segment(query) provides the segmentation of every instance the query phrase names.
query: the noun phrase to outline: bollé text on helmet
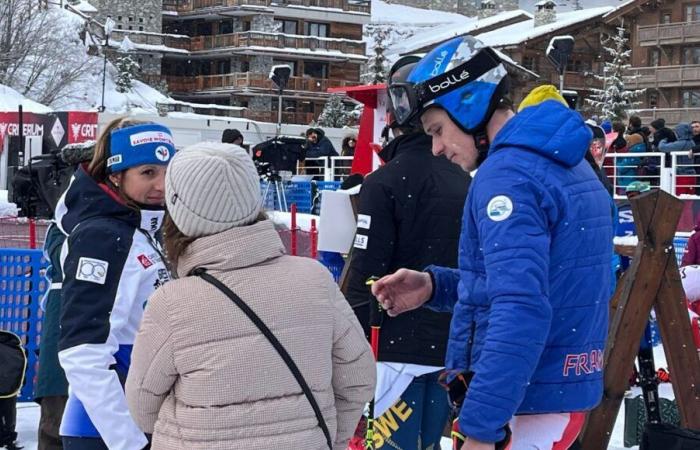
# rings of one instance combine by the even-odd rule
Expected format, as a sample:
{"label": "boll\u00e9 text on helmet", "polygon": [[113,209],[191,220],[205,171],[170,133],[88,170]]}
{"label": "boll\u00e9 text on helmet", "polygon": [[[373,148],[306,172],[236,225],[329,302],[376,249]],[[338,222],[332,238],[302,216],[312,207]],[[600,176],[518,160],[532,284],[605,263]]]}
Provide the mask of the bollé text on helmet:
{"label": "boll\u00e9 text on helmet", "polygon": [[432,93],[437,93],[451,86],[458,84],[464,80],[469,78],[469,71],[463,70],[459,76],[455,74],[449,76],[438,84],[434,85],[429,84],[428,86]]}

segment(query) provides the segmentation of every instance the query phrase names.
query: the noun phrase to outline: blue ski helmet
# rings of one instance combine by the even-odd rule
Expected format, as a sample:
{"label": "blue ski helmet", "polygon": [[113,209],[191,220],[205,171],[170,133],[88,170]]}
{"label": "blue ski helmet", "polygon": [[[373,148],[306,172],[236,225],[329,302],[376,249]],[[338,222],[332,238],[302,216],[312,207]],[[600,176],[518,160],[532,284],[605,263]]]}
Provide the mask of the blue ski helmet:
{"label": "blue ski helmet", "polygon": [[428,107],[437,106],[443,108],[453,121],[465,132],[472,135],[482,133],[488,121],[499,104],[507,96],[509,80],[505,66],[496,52],[471,36],[465,36],[452,39],[438,46],[417,62],[404,83],[393,83],[388,87],[397,122],[401,125],[419,117]]}

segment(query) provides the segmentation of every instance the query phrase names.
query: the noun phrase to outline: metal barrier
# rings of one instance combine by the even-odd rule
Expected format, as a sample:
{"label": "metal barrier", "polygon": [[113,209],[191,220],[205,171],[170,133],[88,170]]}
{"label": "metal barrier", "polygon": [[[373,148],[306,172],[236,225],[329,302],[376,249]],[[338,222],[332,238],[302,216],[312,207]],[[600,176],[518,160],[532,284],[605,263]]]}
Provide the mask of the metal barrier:
{"label": "metal barrier", "polygon": [[330,174],[328,174],[330,179],[326,178],[325,181],[337,181],[341,182],[350,175],[354,156],[338,156],[336,157],[330,157]]}
{"label": "metal barrier", "polygon": [[48,283],[44,276],[47,264],[41,250],[21,249],[0,249],[0,328],[13,332],[19,336],[26,349],[28,360],[25,382],[19,397],[20,401],[33,401],[38,361],[38,354],[41,332],[41,321],[43,313],[39,306],[40,300],[48,287]]}
{"label": "metal barrier", "polygon": [[668,192],[671,192],[671,184],[669,175],[671,171],[666,168],[667,155],[663,153],[649,152],[642,153],[607,153],[603,165],[603,169],[614,186],[614,195],[616,199],[626,199],[625,190],[628,185],[635,181],[642,181],[647,182],[652,186],[658,187]]}
{"label": "metal barrier", "polygon": [[330,157],[307,158],[303,161],[297,162],[297,173],[301,175],[311,175],[315,181],[342,181],[350,175],[352,163],[354,157],[350,156],[336,156]]}

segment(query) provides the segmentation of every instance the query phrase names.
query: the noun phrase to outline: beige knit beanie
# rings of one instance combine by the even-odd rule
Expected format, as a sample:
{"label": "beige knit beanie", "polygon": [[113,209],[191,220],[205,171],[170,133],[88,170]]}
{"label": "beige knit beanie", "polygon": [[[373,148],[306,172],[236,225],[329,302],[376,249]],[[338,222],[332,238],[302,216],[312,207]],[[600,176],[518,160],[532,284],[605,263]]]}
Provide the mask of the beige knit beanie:
{"label": "beige knit beanie", "polygon": [[258,173],[251,158],[244,149],[236,145],[211,142],[203,142],[186,147],[177,153],[170,163],[165,176],[166,206],[173,221],[186,236],[193,237],[208,236],[234,227],[254,223],[261,209],[261,197]]}

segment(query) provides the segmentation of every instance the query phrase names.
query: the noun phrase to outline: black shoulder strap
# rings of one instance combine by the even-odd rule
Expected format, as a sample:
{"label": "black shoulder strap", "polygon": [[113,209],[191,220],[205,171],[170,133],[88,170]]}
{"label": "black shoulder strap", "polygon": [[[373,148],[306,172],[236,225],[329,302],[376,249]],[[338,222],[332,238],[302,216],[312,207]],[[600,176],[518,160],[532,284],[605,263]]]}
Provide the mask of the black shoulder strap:
{"label": "black shoulder strap", "polygon": [[333,450],[333,441],[319,406],[314,397],[312,392],[294,361],[286,350],[276,337],[266,325],[246,303],[224,284],[216,278],[206,273],[205,269],[197,268],[192,273],[214,286],[231,299],[248,317],[265,336],[282,358],[294,376],[312,407],[318,421],[318,425],[322,430],[325,436],[329,449]]}

